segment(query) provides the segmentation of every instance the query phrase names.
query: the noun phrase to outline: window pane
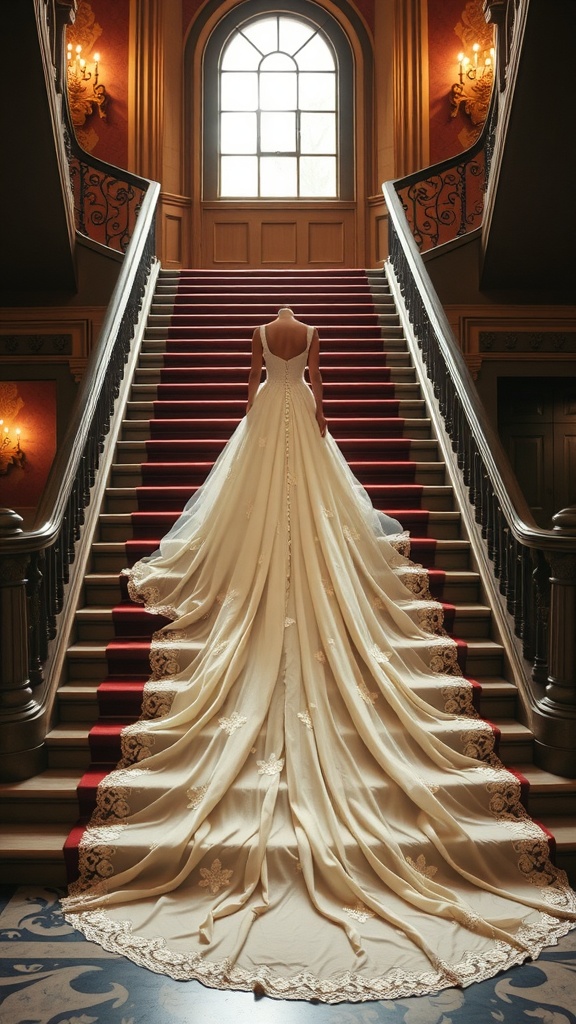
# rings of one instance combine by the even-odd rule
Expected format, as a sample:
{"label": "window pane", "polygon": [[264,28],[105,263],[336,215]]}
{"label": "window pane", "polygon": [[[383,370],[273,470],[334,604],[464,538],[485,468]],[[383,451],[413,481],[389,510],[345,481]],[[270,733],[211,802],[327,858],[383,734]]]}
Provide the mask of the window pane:
{"label": "window pane", "polygon": [[300,195],[310,197],[335,197],[337,193],[336,186],[336,157],[300,157]]}
{"label": "window pane", "polygon": [[261,157],[261,172],[260,195],[264,197],[297,197],[297,159],[290,157]]}
{"label": "window pane", "polygon": [[302,153],[312,154],[317,153],[332,154],[336,152],[336,119],[333,113],[310,113],[302,112],[301,117],[301,127],[300,148]]}
{"label": "window pane", "polygon": [[328,46],[319,35],[315,35],[295,56],[298,67],[302,70],[311,70],[326,71],[334,69],[334,58]]}
{"label": "window pane", "polygon": [[280,17],[279,22],[279,48],[280,50],[292,55],[303,46],[308,39],[313,35],[315,30],[310,26],[291,18]]}
{"label": "window pane", "polygon": [[225,197],[256,197],[258,193],[258,159],[254,156],[222,156],[221,161],[221,177],[220,196]]}
{"label": "window pane", "polygon": [[296,108],[297,84],[297,73],[264,72],[260,76],[260,107],[264,110],[292,110]]}
{"label": "window pane", "polygon": [[335,110],[335,73],[308,73],[304,72],[299,75],[299,108],[306,110]]}
{"label": "window pane", "polygon": [[292,58],[286,54],[275,52],[263,58],[259,70],[268,72],[275,71],[296,71],[296,67]]}
{"label": "window pane", "polygon": [[248,153],[257,154],[257,113],[222,113],[221,118],[221,152],[225,154],[234,153]]}
{"label": "window pane", "polygon": [[275,153],[280,152],[285,153],[296,152],[296,113],[281,113],[277,112],[269,113],[262,112],[261,116],[260,135],[260,146],[261,152]]}
{"label": "window pane", "polygon": [[223,55],[221,65],[222,70],[232,71],[233,70],[257,70],[261,57],[260,53],[242,34],[236,33],[225,49]]}
{"label": "window pane", "polygon": [[258,74],[254,72],[224,72],[221,76],[221,110],[256,110],[258,106]]}
{"label": "window pane", "polygon": [[254,22],[242,28],[242,32],[260,51],[263,55],[276,50],[278,46],[277,17],[261,18]]}

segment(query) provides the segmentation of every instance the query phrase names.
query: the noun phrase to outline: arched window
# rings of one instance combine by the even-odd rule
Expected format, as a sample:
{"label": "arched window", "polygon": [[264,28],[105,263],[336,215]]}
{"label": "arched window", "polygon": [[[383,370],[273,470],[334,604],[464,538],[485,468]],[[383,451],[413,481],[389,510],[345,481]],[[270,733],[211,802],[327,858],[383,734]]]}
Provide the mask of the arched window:
{"label": "arched window", "polygon": [[354,198],[354,70],[350,43],[339,24],[324,12],[318,19],[319,6],[306,0],[294,0],[291,13],[272,11],[264,0],[254,0],[241,5],[249,16],[240,21],[237,7],[224,16],[211,35],[204,54],[203,193],[204,200],[349,200]]}
{"label": "arched window", "polygon": [[219,66],[219,198],[337,198],[339,194],[338,171],[338,82],[335,55],[329,42],[313,24],[283,14],[258,18],[238,28],[223,46]]}

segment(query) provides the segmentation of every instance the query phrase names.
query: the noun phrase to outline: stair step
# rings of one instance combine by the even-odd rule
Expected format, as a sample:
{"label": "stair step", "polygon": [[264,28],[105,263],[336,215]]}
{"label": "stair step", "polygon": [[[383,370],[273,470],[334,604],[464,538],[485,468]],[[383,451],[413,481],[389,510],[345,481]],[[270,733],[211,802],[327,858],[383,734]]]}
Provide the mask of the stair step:
{"label": "stair step", "polygon": [[[45,886],[65,887],[66,880],[62,849],[68,835],[68,828],[59,824],[26,825],[22,824],[0,825],[0,870],[4,884],[37,885],[40,879]],[[573,820],[549,816],[545,816],[539,820],[555,837],[557,866],[567,870],[573,879],[576,865],[576,824]]]}
{"label": "stair step", "polygon": [[[124,541],[136,538],[160,538],[176,521],[188,496],[184,490],[183,501],[170,503],[170,499],[165,497],[166,507],[153,510],[134,511],[134,503],[127,499],[125,504],[129,510],[112,509],[112,497],[108,505],[110,511],[99,516],[98,540],[105,542],[114,541]],[[451,511],[430,511],[393,509],[387,509],[387,514],[401,522],[403,529],[410,531],[412,535],[441,540],[460,539],[461,517],[459,512]],[[134,495],[135,489],[125,489]],[[158,496],[158,503],[162,500],[161,492]]]}
{"label": "stair step", "polygon": [[[140,486],[146,483],[150,485],[163,486],[176,481],[191,487],[203,483],[212,465],[212,462],[155,462],[149,461],[144,464],[138,463],[113,463],[111,470],[111,482],[114,487]],[[348,463],[352,471],[370,493],[370,485],[375,486],[389,484],[412,483],[426,485],[444,485],[446,473],[444,462],[425,462],[397,461],[384,463],[352,460]]]}
{"label": "stair step", "polygon": [[78,816],[77,787],[81,775],[77,769],[49,769],[29,779],[21,781],[0,784],[0,808],[2,821],[6,823],[27,822],[67,822],[71,827]]}
{"label": "stair step", "polygon": [[[197,343],[192,346],[186,341],[165,341],[158,339],[144,339],[141,350],[140,366],[162,366],[164,357],[186,360],[187,365],[223,367],[232,366],[248,369],[250,365],[250,345],[229,346],[223,349],[206,346],[202,347]],[[321,352],[321,367],[345,367],[372,366],[375,361],[384,366],[412,367],[410,355],[405,345],[402,349],[395,339],[393,344],[388,344],[364,351],[352,348],[336,350],[326,349]]]}
{"label": "stair step", "polygon": [[[134,464],[150,460],[153,455],[154,461],[214,461],[223,449],[226,443],[225,438],[153,438],[149,440],[121,440],[117,443],[115,457],[116,464]],[[431,439],[422,439],[414,440],[399,438],[382,439],[374,438],[341,438],[338,444],[347,461],[360,460],[393,460],[423,462],[432,462],[438,460],[438,446],[436,441]]]}
{"label": "stair step", "polygon": [[[378,509],[385,511],[395,508],[399,514],[396,518],[402,519],[404,509],[426,509],[430,514],[438,512],[454,512],[453,490],[450,485],[412,485],[403,487],[383,484],[376,487],[371,485],[367,490]],[[182,508],[196,488],[188,486],[171,486],[162,488],[162,493],[154,487],[115,485],[108,488],[106,492],[106,507],[112,513],[131,512],[139,508],[145,509],[164,508],[167,501],[173,508]]]}
{"label": "stair step", "polygon": [[[152,553],[158,545],[160,534],[157,539],[134,541],[133,543],[138,549],[136,553],[132,547],[128,555],[125,543],[118,541],[98,541],[93,544],[91,569],[96,572],[120,572],[136,560]],[[438,566],[447,569],[469,569],[469,541],[448,539],[429,543],[425,538],[421,546],[417,546],[416,539],[413,539],[413,556],[426,567]]]}
{"label": "stair step", "polygon": [[[148,396],[142,397],[135,386],[132,390],[132,400],[127,403],[126,414],[127,419],[178,418],[189,418],[194,420],[207,416],[209,410],[210,418],[220,420],[225,419],[235,426],[245,413],[246,404],[244,400],[231,401],[223,400],[214,400],[209,405],[203,400],[162,401]],[[362,405],[364,412],[364,419],[373,418],[368,415],[373,412],[375,418],[399,417],[405,420],[412,418],[424,418],[426,414],[425,402],[421,399],[401,399],[366,400]],[[340,401],[327,399],[324,404],[329,424],[336,418],[341,422],[347,421],[352,425],[356,419],[349,405]]]}
{"label": "stair step", "polygon": [[[107,639],[98,640],[79,640],[68,647],[69,669],[69,678],[103,681],[108,673],[107,653]],[[460,636],[459,640],[466,645],[466,661],[465,675],[480,681],[482,677],[502,677],[503,649],[499,643],[488,638]],[[138,671],[135,658],[134,660],[134,673]],[[114,548],[122,545],[105,545]],[[131,646],[138,647],[136,642]],[[142,644],[143,651],[146,645]]]}
{"label": "stair step", "polygon": [[[245,389],[248,381],[249,368],[249,357],[244,363],[220,365],[206,364],[195,359],[174,353],[163,356],[142,356],[134,376],[134,381],[138,383],[165,384],[170,382],[197,385],[208,383],[212,387],[237,385]],[[373,359],[371,363],[352,366],[342,365],[323,365],[322,372],[324,386],[327,396],[334,385],[358,384],[364,386],[368,381],[371,387],[376,383],[414,384],[416,380],[415,370],[412,366],[388,365],[383,360],[379,362]]]}
{"label": "stair step", "polygon": [[[153,437],[173,437],[184,436],[200,439],[207,437],[218,438],[224,441],[228,440],[240,420],[222,418],[221,420],[185,418],[155,419],[151,416],[145,419],[127,418],[122,423],[121,441],[144,441]],[[405,419],[385,417],[372,418],[364,417],[354,422],[332,418],[329,424],[330,432],[339,445],[341,436],[357,440],[370,436],[377,442],[386,436],[399,437],[414,441],[430,438],[431,423],[427,417]]]}
{"label": "stair step", "polygon": [[57,823],[53,824],[43,823],[39,825],[12,824],[0,826],[0,874],[4,885],[39,885],[62,887],[66,886],[66,873],[63,855],[63,847],[70,829],[68,825]]}
{"label": "stair step", "polygon": [[[75,616],[76,636],[79,641],[104,640],[113,640],[115,635],[114,628],[114,613],[111,607],[91,605],[78,609]],[[485,638],[489,636],[491,617],[491,612],[489,608],[480,604],[461,604],[454,608],[453,621],[449,628],[456,636],[463,634],[471,638]],[[154,616],[150,616],[144,611],[145,623],[149,623],[149,637],[158,627]]]}
{"label": "stair step", "polygon": [[[458,602],[473,603],[477,601],[480,593],[480,579],[477,573],[464,570],[449,570],[445,572],[432,570],[431,575],[431,592],[433,596],[452,604]],[[118,605],[122,598],[122,590],[119,573],[92,572],[86,575],[84,582],[84,597],[85,605]],[[117,501],[124,500],[131,509],[134,505],[130,495],[135,493],[133,489],[128,489],[129,493],[125,499],[118,498]]]}
{"label": "stair step", "polygon": [[[86,769],[91,761],[89,729],[87,724],[80,722],[63,722],[50,732],[47,738],[47,746],[50,769],[59,768],[70,768]],[[514,719],[494,717],[490,722],[499,732],[499,755],[505,763],[516,764],[530,761],[533,747],[533,736],[529,729]],[[122,728],[133,720],[129,717],[117,721],[105,719],[110,750],[115,749],[118,741],[113,740],[115,733],[119,735]]]}

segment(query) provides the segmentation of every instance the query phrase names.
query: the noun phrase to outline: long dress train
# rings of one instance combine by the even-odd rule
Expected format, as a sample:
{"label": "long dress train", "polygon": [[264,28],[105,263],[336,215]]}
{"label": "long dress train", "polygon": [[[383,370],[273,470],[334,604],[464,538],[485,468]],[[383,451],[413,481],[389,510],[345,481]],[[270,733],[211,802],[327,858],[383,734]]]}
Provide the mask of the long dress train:
{"label": "long dress train", "polygon": [[471,684],[459,674],[456,644],[442,630],[442,607],[429,596],[426,571],[410,562],[400,525],[376,512],[329,434],[322,438],[316,424],[314,399],[304,377],[308,349],[289,361],[271,354],[261,329],[267,376],[250,410],[156,554],[128,571],[131,598],[173,621],[154,635],[141,719],[123,731],[123,761],[98,787],[97,807],[80,845],[80,878],[64,901],[66,918],[89,938],[155,971],[221,988],[261,989],[273,996],[327,1001],[399,998],[483,979],[538,953],[575,925],[576,897],[563,874],[549,862],[547,838],[521,807],[519,782],[495,757],[493,730],[474,712]]}

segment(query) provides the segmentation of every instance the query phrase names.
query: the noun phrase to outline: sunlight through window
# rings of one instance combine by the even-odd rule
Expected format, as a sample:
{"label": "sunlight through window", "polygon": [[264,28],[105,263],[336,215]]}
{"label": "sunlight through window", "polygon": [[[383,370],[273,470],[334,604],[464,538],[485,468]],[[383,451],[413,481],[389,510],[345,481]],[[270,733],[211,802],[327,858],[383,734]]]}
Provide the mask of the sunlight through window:
{"label": "sunlight through window", "polygon": [[276,15],[258,18],[236,30],[228,40],[221,54],[219,74],[219,194],[221,198],[338,198],[337,70],[333,52],[326,40],[314,26],[289,16]]}

